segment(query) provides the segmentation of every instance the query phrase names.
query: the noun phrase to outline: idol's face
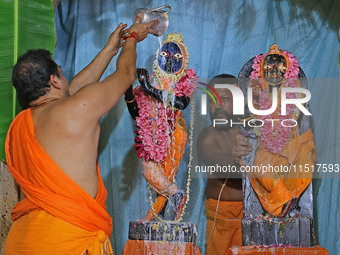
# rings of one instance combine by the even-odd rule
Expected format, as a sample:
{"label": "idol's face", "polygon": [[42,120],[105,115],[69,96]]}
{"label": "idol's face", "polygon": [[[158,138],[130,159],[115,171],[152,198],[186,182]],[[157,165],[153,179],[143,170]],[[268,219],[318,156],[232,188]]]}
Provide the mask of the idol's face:
{"label": "idol's face", "polygon": [[286,61],[284,57],[278,54],[273,54],[266,56],[263,66],[263,72],[264,76],[268,83],[272,86],[276,86],[280,84],[284,78],[285,72],[286,74],[287,65]]}
{"label": "idol's face", "polygon": [[157,57],[158,64],[160,69],[169,74],[173,74],[178,72],[182,67],[184,63],[184,54],[181,50],[178,44],[174,42],[167,42],[162,46]]}

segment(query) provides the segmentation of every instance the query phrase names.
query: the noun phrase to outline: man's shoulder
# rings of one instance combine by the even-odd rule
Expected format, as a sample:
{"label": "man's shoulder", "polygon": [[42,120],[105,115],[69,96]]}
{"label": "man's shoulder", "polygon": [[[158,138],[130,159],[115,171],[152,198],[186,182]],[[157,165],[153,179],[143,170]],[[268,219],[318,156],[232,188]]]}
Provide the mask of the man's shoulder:
{"label": "man's shoulder", "polygon": [[217,135],[218,131],[212,126],[208,126],[200,132],[198,140],[199,145],[207,145],[207,143],[210,143],[214,141],[217,137]]}
{"label": "man's shoulder", "polygon": [[57,119],[58,120],[63,121],[67,120],[68,121],[76,121],[78,120],[77,116],[82,115],[82,107],[83,109],[85,103],[82,102],[82,100],[74,96],[69,96],[67,97],[61,98],[53,102],[49,105],[45,106],[47,107],[42,111],[42,115],[46,117],[52,117]]}
{"label": "man's shoulder", "polygon": [[28,108],[29,109],[25,109],[18,113],[14,119],[13,120],[10,126],[9,131],[13,126],[17,125],[21,125],[24,121],[25,124],[27,122],[27,118],[26,118],[29,113],[30,113],[30,109]]}
{"label": "man's shoulder", "polygon": [[30,112],[32,110],[29,108],[25,109],[24,109],[19,112],[15,117],[14,120],[20,118],[21,118]]}
{"label": "man's shoulder", "polygon": [[59,134],[64,133],[62,134],[68,133],[71,131],[76,133],[82,131],[78,128],[86,126],[82,122],[81,116],[79,116],[81,112],[81,108],[75,106],[70,103],[71,96],[70,97],[62,98],[52,102],[50,104],[46,105],[39,109],[37,109],[32,112],[33,118],[35,124],[35,128],[37,128],[40,130],[57,130]]}
{"label": "man's shoulder", "polygon": [[200,137],[203,136],[203,137],[213,135],[217,133],[216,127],[215,129],[212,125],[211,125],[207,127],[202,130],[199,135]]}

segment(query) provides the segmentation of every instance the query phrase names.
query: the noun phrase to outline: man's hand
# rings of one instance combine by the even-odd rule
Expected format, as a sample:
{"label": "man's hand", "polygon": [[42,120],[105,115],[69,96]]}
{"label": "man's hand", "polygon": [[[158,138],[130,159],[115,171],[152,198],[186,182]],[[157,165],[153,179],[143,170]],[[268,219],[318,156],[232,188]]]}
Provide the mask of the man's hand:
{"label": "man's hand", "polygon": [[236,158],[234,159],[239,160],[241,156],[244,156],[249,154],[252,150],[252,144],[248,142],[248,139],[242,135],[237,135],[232,146],[232,155]]}
{"label": "man's hand", "polygon": [[123,30],[127,27],[127,24],[120,23],[118,27],[116,29],[110,36],[108,41],[105,47],[106,48],[108,49],[116,55],[120,47],[122,47],[123,43],[123,37],[127,32],[127,30]]}
{"label": "man's hand", "polygon": [[135,23],[128,29],[130,34],[131,33],[134,32],[138,35],[139,41],[143,41],[147,36],[149,33],[154,34],[158,33],[157,32],[156,30],[152,29],[153,26],[159,23],[159,20],[155,20],[147,23],[140,23],[141,19],[141,15],[138,15]]}

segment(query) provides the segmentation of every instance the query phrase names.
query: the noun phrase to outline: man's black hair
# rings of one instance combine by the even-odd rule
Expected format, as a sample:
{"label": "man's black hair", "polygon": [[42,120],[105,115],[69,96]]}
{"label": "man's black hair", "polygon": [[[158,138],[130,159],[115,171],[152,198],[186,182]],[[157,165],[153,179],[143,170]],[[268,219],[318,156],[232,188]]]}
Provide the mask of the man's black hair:
{"label": "man's black hair", "polygon": [[37,49],[35,50],[29,50],[23,55],[19,57],[16,64],[13,69],[12,78],[12,82],[17,92],[19,99],[22,103],[26,105],[44,95],[49,91],[50,87],[49,81],[50,79],[50,75],[57,75],[59,78],[58,66],[52,58],[52,55],[50,51],[42,49]]}
{"label": "man's black hair", "polygon": [[216,84],[234,84],[238,85],[238,79],[234,76],[230,74],[221,74],[214,77],[209,81],[208,85],[213,86]]}

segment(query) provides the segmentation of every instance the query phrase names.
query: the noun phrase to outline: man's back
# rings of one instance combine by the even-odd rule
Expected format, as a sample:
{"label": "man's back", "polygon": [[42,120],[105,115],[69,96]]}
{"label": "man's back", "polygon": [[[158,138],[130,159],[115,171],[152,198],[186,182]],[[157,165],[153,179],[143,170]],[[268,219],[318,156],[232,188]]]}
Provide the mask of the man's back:
{"label": "man's back", "polygon": [[97,148],[100,131],[99,122],[94,122],[86,125],[80,120],[79,116],[74,109],[67,107],[69,99],[65,98],[54,101],[40,108],[32,110],[32,115],[36,139],[45,151],[58,166],[74,181],[81,187],[92,197],[96,197],[98,182],[98,178],[96,170],[97,158]]}

